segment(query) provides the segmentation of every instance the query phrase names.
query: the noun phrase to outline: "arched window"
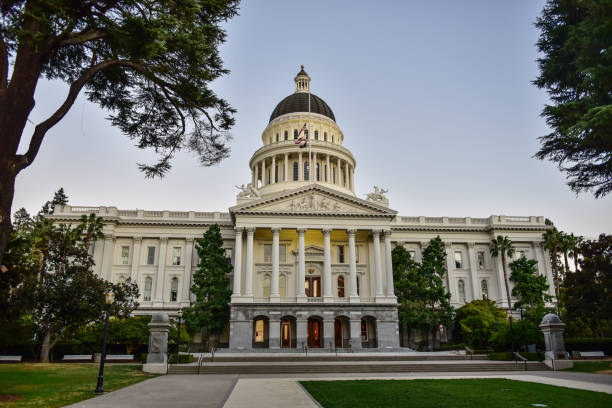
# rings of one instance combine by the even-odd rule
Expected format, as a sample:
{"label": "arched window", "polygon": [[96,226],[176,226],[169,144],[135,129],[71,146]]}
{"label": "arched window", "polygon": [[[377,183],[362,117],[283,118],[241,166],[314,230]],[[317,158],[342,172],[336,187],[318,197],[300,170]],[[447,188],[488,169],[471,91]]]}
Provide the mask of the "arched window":
{"label": "arched window", "polygon": [[276,136],[276,141],[278,144],[279,140],[279,133],[277,133]]}
{"label": "arched window", "polygon": [[284,131],[284,140],[288,140],[288,131]]}
{"label": "arched window", "polygon": [[146,301],[151,301],[152,282],[152,278],[151,277],[147,277],[145,280],[144,295],[143,300]]}
{"label": "arched window", "polygon": [[285,275],[280,275],[279,280],[279,294],[282,298],[286,297],[286,293],[287,279]]}
{"label": "arched window", "polygon": [[266,298],[270,297],[271,279],[270,275],[268,274],[267,273],[264,277],[263,282],[263,297]]}
{"label": "arched window", "polygon": [[465,285],[464,281],[461,278],[458,282],[458,286],[459,298],[460,303],[465,303],[466,300]]}
{"label": "arched window", "polygon": [[304,165],[304,180],[309,180],[309,170],[310,172],[309,166],[309,162],[305,162]]}
{"label": "arched window", "polygon": [[177,301],[178,295],[178,278],[174,277],[171,281],[170,298],[171,301],[173,302]]}
{"label": "arched window", "polygon": [[344,282],[344,278],[342,275],[337,278],[337,289],[338,297],[344,297],[345,295],[344,286],[345,288]]}
{"label": "arched window", "polygon": [[321,180],[320,177],[320,168],[319,163],[316,163],[316,181],[320,181]]}
{"label": "arched window", "polygon": [[327,134],[328,133],[324,132],[324,141],[327,142]]}
{"label": "arched window", "polygon": [[481,287],[483,299],[485,299],[485,300],[489,298],[488,287],[488,285],[487,280],[482,280],[481,283]]}
{"label": "arched window", "polygon": [[297,139],[298,135],[298,130],[296,129],[294,129],[294,139]]}
{"label": "arched window", "polygon": [[293,167],[293,179],[294,181],[298,181],[299,177],[299,167],[297,162],[294,162]]}
{"label": "arched window", "polygon": [[314,135],[314,139],[317,140],[318,140],[319,136],[319,134],[318,130],[315,130]]}

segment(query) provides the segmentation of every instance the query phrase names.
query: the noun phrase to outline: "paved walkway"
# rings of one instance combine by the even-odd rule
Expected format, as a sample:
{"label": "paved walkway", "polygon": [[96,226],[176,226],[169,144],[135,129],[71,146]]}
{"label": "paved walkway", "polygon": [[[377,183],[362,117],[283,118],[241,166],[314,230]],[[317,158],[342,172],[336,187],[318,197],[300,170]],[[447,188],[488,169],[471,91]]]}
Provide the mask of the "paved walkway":
{"label": "paved walkway", "polygon": [[607,393],[612,395],[612,375],[562,372],[469,372],[457,374],[451,373],[361,374],[325,374],[289,376],[285,374],[273,375],[173,375],[161,376],[97,397],[70,406],[70,408],[98,408],[103,407],[126,408],[160,408],[164,407],[181,408],[199,407],[212,408],[222,407],[226,408],[289,407],[305,408],[318,406],[297,382],[301,380],[317,379],[322,380],[359,379],[427,379],[477,378],[504,378]]}

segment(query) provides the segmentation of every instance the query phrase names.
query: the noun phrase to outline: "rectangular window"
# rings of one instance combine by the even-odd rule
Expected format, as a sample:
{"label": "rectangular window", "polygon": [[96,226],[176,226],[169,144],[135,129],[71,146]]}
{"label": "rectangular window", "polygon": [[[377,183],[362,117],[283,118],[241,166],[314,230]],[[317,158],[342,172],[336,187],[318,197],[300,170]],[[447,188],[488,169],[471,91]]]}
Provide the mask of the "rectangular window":
{"label": "rectangular window", "polygon": [[479,251],[478,253],[477,251],[478,267],[480,269],[484,269],[485,267],[485,255],[483,251]]}
{"label": "rectangular window", "polygon": [[126,265],[128,264],[129,260],[129,246],[122,246],[121,249],[121,264]]}
{"label": "rectangular window", "polygon": [[286,257],[287,245],[285,244],[280,244],[279,247],[279,262],[281,263],[285,263],[286,261]]}
{"label": "rectangular window", "polygon": [[172,265],[178,266],[176,265],[181,265],[181,247],[174,247],[173,250],[173,254]]}
{"label": "rectangular window", "polygon": [[270,244],[264,244],[264,262],[272,262],[272,245]]}
{"label": "rectangular window", "polygon": [[455,263],[456,270],[457,269],[461,269],[463,266],[462,257],[462,253],[458,251],[454,253]]}
{"label": "rectangular window", "polygon": [[337,247],[338,255],[338,263],[343,263],[345,262],[344,251],[344,246],[339,246]]}
{"label": "rectangular window", "polygon": [[149,246],[147,249],[147,264],[150,265],[154,265],[155,255],[155,249],[157,249],[153,246]]}

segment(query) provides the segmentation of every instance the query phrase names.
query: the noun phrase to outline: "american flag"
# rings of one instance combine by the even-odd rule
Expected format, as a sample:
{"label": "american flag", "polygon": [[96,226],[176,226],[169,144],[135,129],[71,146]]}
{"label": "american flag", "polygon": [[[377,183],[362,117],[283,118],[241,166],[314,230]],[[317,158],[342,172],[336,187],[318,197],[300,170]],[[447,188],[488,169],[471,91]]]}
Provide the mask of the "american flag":
{"label": "american flag", "polygon": [[306,139],[306,137],[300,137],[300,135],[307,129],[307,125],[305,122],[303,126],[300,130],[297,136],[297,141],[296,139],[295,144],[299,144],[305,141]]}

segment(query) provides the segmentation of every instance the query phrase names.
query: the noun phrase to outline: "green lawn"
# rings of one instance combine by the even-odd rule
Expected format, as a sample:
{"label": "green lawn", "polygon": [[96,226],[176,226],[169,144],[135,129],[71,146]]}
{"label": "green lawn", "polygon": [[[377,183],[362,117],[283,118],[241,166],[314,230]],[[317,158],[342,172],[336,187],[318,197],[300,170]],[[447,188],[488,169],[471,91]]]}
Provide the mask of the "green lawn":
{"label": "green lawn", "polygon": [[574,361],[574,367],[569,369],[564,370],[562,371],[582,372],[586,372],[590,373],[607,370],[607,371],[612,372],[611,361]]}
{"label": "green lawn", "polygon": [[584,407],[595,408],[612,407],[612,395],[547,385],[503,379],[418,379],[416,380],[362,380],[340,381],[306,381],[300,382],[324,408],[357,408],[361,407],[376,408],[408,407],[413,408],[427,407],[444,408],[448,407],[459,408],[511,408],[515,407],[528,408],[535,405],[559,408],[569,408]]}
{"label": "green lawn", "polygon": [[[43,407],[48,408],[59,407],[93,397],[93,392],[96,386],[99,366],[95,364],[0,364],[0,401],[6,401],[9,395],[9,402],[0,402],[0,407],[4,408],[29,407]],[[104,389],[108,392],[139,382],[152,377],[142,372],[141,366],[131,365],[106,365],[104,379]],[[16,397],[22,399],[10,401]]]}

